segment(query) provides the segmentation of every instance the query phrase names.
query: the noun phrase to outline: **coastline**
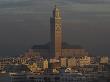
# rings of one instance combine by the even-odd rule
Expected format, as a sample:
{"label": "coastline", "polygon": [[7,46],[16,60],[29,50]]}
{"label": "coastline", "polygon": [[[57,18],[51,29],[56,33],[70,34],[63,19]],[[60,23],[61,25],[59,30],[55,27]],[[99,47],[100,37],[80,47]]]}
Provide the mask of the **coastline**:
{"label": "coastline", "polygon": [[0,73],[0,77],[3,77],[8,76],[8,73]]}

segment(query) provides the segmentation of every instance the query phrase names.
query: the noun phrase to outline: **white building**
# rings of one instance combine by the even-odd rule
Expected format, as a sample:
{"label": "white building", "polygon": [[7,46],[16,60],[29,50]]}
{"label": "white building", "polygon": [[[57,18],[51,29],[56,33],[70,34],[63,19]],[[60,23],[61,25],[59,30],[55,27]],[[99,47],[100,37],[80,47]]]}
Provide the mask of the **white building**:
{"label": "white building", "polygon": [[91,58],[88,56],[83,56],[79,58],[79,64],[80,66],[89,65],[91,64]]}
{"label": "white building", "polygon": [[109,62],[109,57],[107,56],[104,56],[100,57],[100,63],[103,64],[108,64]]}

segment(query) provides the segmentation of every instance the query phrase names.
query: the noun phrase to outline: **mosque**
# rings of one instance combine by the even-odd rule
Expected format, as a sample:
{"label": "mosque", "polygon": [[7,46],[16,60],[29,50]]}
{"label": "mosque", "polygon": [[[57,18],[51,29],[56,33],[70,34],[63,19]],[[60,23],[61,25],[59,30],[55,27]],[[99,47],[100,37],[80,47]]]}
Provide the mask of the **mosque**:
{"label": "mosque", "polygon": [[50,42],[46,43],[48,44],[40,45],[35,45],[31,47],[33,48],[29,49],[30,50],[26,53],[29,55],[39,55],[45,57],[53,57],[57,58],[62,57],[71,57],[84,56],[86,55],[87,57],[88,53],[87,50],[86,50],[80,46],[78,45],[70,45],[62,41],[62,21],[61,12],[60,10],[56,5],[54,9],[53,8],[53,13],[51,17],[50,18]]}

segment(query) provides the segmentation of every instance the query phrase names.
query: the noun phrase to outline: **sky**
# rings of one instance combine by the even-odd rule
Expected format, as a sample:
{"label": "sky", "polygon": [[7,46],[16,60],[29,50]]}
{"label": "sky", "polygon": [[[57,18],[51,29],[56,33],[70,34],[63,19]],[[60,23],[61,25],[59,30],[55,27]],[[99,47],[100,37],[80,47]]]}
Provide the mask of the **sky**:
{"label": "sky", "polygon": [[50,22],[50,17],[55,4],[61,9],[62,16],[62,20],[63,28],[62,26],[63,32],[63,41],[68,43],[72,45],[80,45],[87,49],[91,54],[96,55],[109,55],[110,53],[110,36],[109,38],[110,32],[110,0],[0,0],[0,56],[17,56],[21,54],[31,47],[36,44],[44,44],[50,41],[49,40],[50,34],[49,36],[50,27],[49,20]]}

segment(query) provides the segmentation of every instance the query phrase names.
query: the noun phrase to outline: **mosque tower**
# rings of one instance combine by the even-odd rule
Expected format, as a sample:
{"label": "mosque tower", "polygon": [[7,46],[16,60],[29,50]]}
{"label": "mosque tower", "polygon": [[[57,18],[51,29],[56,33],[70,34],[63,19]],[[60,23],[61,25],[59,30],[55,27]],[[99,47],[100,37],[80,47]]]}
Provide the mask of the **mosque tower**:
{"label": "mosque tower", "polygon": [[58,58],[62,56],[62,21],[61,23],[62,19],[61,16],[61,12],[59,8],[56,6],[55,7],[53,11],[53,15],[50,19],[50,35],[51,37],[50,36],[51,40],[50,49],[51,47],[50,52],[51,52],[50,55],[55,56],[53,57]]}

